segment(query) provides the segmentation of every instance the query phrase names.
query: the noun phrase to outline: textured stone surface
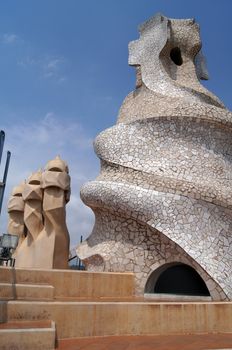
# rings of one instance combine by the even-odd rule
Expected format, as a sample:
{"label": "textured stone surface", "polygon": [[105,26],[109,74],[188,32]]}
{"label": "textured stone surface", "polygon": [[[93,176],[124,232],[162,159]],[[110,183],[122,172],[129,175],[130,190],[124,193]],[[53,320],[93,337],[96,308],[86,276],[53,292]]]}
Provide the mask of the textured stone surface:
{"label": "textured stone surface", "polygon": [[[43,270],[39,269],[24,269],[18,268],[14,269],[7,267],[0,267],[0,300],[5,297],[1,292],[1,284],[7,284],[12,286],[12,292],[15,293],[15,284],[27,286],[34,285],[40,287],[44,285],[45,287],[50,286],[54,287],[54,299],[63,300],[97,300],[101,299],[120,300],[130,300],[137,301],[133,298],[134,294],[134,277],[132,273],[111,273],[105,272],[103,273],[83,271],[50,269]],[[0,303],[0,324],[2,321],[2,317],[4,317],[4,304]],[[26,299],[30,292],[26,295],[24,299]],[[39,298],[39,293],[37,295]],[[40,297],[42,300],[42,295]]]}
{"label": "textured stone surface", "polygon": [[1,350],[7,350],[11,349],[18,350],[53,350],[55,346],[56,331],[54,322],[35,322],[22,322],[22,325],[18,322],[13,323],[5,324],[6,327],[0,327],[0,344]]}
{"label": "textured stone surface", "polygon": [[103,301],[94,302],[92,301],[77,302],[39,301],[8,301],[7,306],[8,322],[26,321],[39,321],[51,319],[55,322],[58,339],[85,337],[92,337],[116,335],[163,335],[174,334],[178,335],[193,334],[232,333],[232,304],[229,302],[200,302],[196,303],[170,302],[151,302]]}
{"label": "textured stone surface", "polygon": [[9,233],[14,235],[18,235],[18,247],[19,247],[24,239],[24,211],[25,205],[22,197],[22,193],[24,189],[24,183],[20,184],[20,185],[13,188],[11,196],[8,203],[8,212],[9,216],[8,225],[7,229]]}
{"label": "textured stone surface", "polygon": [[70,195],[70,177],[68,173],[68,168],[65,162],[58,157],[53,160],[49,161],[44,171],[39,171],[31,175],[23,185],[14,188],[8,204],[9,219],[8,230],[9,234],[18,234],[20,238],[18,246],[14,255],[16,262],[16,267],[33,268],[68,268],[69,246],[69,235],[66,223],[66,217],[65,206],[69,199]]}
{"label": "textured stone surface", "polygon": [[136,276],[137,293],[143,293],[147,281],[152,272],[167,263],[181,262],[191,266],[198,272],[205,282],[213,300],[232,299],[231,263],[232,253],[231,247],[232,203],[231,181],[232,157],[231,128],[232,115],[215,96],[200,84],[200,79],[207,79],[207,71],[202,53],[198,25],[192,20],[171,20],[159,14],[140,26],[140,38],[129,45],[129,64],[136,66],[137,77],[136,90],[127,96],[121,107],[116,126],[102,132],[95,140],[95,151],[101,162],[101,172],[96,180],[84,185],[81,192],[82,200],[94,211],[96,218],[95,225],[89,238],[77,248],[77,252],[90,270],[119,271],[133,271]]}
{"label": "textured stone surface", "polygon": [[1,300],[23,299],[26,300],[52,300],[54,295],[54,286],[33,284],[4,283],[0,282],[0,296]]}

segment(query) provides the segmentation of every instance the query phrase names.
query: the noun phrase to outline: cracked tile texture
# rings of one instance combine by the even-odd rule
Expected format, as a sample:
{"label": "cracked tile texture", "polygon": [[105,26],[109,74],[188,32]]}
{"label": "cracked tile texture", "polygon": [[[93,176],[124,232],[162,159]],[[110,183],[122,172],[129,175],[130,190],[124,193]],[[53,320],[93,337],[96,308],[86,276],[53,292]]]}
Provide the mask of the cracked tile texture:
{"label": "cracked tile texture", "polygon": [[81,191],[82,200],[95,212],[95,224],[92,232],[88,239],[77,247],[77,253],[91,271],[134,271],[136,278],[136,293],[142,294],[152,273],[165,264],[180,262],[192,266],[203,279],[210,293],[212,300],[232,300],[232,294],[232,234],[232,197],[231,184],[232,156],[231,129],[232,113],[225,108],[220,100],[200,84],[200,79],[207,79],[207,70],[202,52],[198,26],[194,20],[174,20],[158,14],[140,26],[140,39],[129,43],[129,64],[136,67],[136,89],[126,97],[121,107],[116,125],[102,132],[95,140],[95,151],[101,162],[101,171],[97,179],[84,185]]}

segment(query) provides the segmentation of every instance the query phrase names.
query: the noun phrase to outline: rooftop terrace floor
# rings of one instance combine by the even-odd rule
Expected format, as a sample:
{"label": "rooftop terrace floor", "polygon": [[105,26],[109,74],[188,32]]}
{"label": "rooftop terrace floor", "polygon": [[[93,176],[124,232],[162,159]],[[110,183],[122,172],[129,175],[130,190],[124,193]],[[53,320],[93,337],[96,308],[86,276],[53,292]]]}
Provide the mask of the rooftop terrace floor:
{"label": "rooftop terrace floor", "polygon": [[73,339],[64,339],[59,341],[58,350],[201,350],[218,349],[216,350],[232,349],[232,334],[203,334],[199,335],[180,335],[158,336],[119,336],[97,337]]}

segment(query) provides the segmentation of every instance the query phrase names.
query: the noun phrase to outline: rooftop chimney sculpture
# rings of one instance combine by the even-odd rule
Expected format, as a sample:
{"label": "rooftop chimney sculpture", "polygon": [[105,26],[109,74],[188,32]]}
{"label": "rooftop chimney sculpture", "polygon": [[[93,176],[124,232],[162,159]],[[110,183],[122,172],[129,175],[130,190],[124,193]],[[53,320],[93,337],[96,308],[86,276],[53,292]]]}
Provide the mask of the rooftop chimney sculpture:
{"label": "rooftop chimney sculpture", "polygon": [[[89,270],[116,271],[131,271],[135,273],[137,293],[150,292],[171,292],[162,287],[161,279],[172,267],[189,272],[189,277],[193,282],[193,289],[189,291],[184,277],[181,282],[183,289],[180,294],[194,294],[195,276],[205,287],[204,292],[196,290],[196,295],[207,295],[213,300],[232,300],[232,239],[231,235],[232,219],[232,195],[231,188],[232,154],[231,131],[232,115],[218,98],[201,85],[200,80],[207,79],[208,75],[202,51],[198,25],[193,19],[175,20],[158,14],[140,26],[140,38],[129,43],[129,64],[136,67],[136,89],[127,96],[120,109],[117,124],[99,134],[94,143],[95,151],[101,162],[101,171],[97,179],[84,185],[81,191],[82,200],[95,212],[95,224],[92,232],[88,239],[77,247],[77,253]],[[180,287],[173,286],[173,294]]]}
{"label": "rooftop chimney sculpture", "polygon": [[26,183],[14,188],[8,204],[9,219],[8,230],[9,234],[16,234],[20,236],[19,244],[15,253],[16,267],[30,268],[61,269],[68,268],[69,246],[69,233],[66,225],[65,204],[69,201],[70,193],[70,177],[68,174],[68,168],[65,162],[58,157],[53,160],[49,161],[44,171],[39,171],[31,175],[26,182]]}

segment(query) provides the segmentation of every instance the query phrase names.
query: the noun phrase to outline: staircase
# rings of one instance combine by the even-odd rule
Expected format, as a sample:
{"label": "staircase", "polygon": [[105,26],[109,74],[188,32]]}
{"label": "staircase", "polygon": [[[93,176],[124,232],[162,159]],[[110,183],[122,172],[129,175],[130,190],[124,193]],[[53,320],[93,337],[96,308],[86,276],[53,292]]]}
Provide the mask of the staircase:
{"label": "staircase", "polygon": [[19,350],[53,350],[55,347],[55,339],[56,335],[55,322],[48,319],[36,320],[28,320],[27,317],[23,320],[19,315],[13,321],[8,313],[6,301],[14,300],[29,301],[50,301],[54,300],[54,288],[52,285],[41,283],[31,283],[26,276],[26,278],[16,277],[14,269],[7,269],[1,268],[0,271],[0,320],[0,350],[6,350],[10,349]]}
{"label": "staircase", "polygon": [[0,324],[0,346],[1,350],[7,350],[11,349],[18,350],[24,349],[22,350],[53,350],[55,347],[55,336],[56,332],[55,327],[55,323],[52,321],[13,321],[15,322],[10,321],[5,323]]}
{"label": "staircase", "polygon": [[[81,330],[75,331],[75,327],[80,328],[83,320],[89,312],[86,308],[94,300],[102,301],[107,300],[112,300],[121,301],[132,297],[134,290],[133,274],[107,273],[96,273],[68,270],[29,270],[4,267],[0,267],[0,349],[29,350],[48,350],[55,349],[57,344],[57,323],[61,337],[79,336]],[[84,320],[83,326],[88,330],[89,327]],[[72,332],[69,332],[70,324],[70,320],[72,324]],[[78,308],[84,308],[80,315]],[[67,314],[71,312],[70,316]]]}
{"label": "staircase", "polygon": [[11,283],[7,283],[1,282],[0,285],[0,299],[3,300],[16,300],[14,299],[21,300],[53,300],[54,298],[54,287],[50,285],[36,284],[31,284],[21,283],[23,284],[15,283],[17,284]]}
{"label": "staircase", "polygon": [[74,338],[79,338],[134,335],[132,336],[146,336],[150,335],[157,336],[193,334],[232,334],[232,302],[184,301],[175,301],[171,302],[148,299],[134,296],[134,275],[130,273],[93,273],[85,271],[61,270],[28,270],[0,267],[0,350],[8,349],[21,350],[27,349],[40,350],[38,349],[49,350],[57,348],[61,340],[70,340]]}

